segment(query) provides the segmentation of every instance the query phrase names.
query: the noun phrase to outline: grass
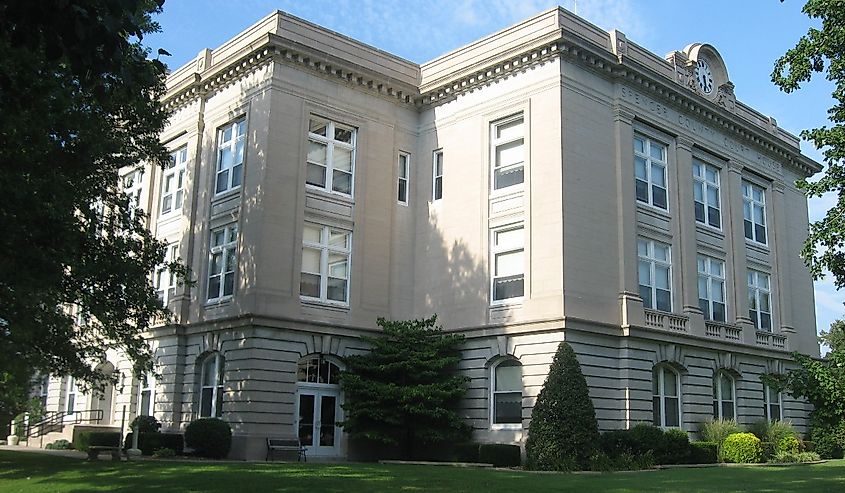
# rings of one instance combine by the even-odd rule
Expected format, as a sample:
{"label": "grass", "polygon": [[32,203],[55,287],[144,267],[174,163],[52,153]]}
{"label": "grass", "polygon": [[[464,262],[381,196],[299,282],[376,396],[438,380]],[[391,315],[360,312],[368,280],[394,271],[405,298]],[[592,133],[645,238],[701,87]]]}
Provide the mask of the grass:
{"label": "grass", "polygon": [[551,491],[602,492],[732,492],[845,492],[845,460],[831,461],[825,464],[781,467],[683,469],[592,475],[552,474],[429,466],[361,464],[216,463],[212,462],[144,461],[117,463],[109,461],[88,462],[78,459],[35,453],[0,451],[0,491],[5,493],[30,492],[131,492],[142,491],[165,492],[223,491],[230,492],[281,492],[442,492],[479,491],[487,493],[522,491],[539,492]]}

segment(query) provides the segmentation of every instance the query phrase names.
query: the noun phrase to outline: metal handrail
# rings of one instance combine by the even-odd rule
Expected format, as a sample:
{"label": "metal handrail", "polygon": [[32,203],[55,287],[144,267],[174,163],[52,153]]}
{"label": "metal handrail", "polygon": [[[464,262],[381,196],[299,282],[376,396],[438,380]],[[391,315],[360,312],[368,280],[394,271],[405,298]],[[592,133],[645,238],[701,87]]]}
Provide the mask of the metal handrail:
{"label": "metal handrail", "polygon": [[61,430],[63,426],[70,424],[79,424],[84,422],[98,424],[103,420],[103,411],[99,409],[88,410],[67,412],[63,411],[55,411],[49,413],[39,421],[35,423],[29,423],[26,428],[25,433],[26,439],[37,438],[51,432]]}

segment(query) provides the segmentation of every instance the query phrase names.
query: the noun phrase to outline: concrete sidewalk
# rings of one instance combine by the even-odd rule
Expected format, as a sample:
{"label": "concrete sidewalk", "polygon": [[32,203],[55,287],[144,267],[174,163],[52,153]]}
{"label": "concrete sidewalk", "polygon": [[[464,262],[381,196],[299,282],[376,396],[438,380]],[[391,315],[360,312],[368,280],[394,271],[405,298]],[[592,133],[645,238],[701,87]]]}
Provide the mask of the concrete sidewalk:
{"label": "concrete sidewalk", "polygon": [[87,459],[87,453],[75,450],[51,450],[34,447],[4,445],[0,445],[0,451],[8,451],[30,453],[36,453],[80,459],[84,460]]}

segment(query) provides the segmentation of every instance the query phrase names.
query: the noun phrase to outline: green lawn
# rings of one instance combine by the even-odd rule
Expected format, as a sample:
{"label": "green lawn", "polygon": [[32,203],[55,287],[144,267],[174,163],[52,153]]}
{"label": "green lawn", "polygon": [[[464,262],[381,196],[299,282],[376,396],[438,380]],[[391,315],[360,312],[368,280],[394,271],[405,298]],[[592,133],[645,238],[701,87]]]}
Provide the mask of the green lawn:
{"label": "green lawn", "polygon": [[547,491],[608,492],[724,492],[737,491],[782,492],[845,492],[845,459],[812,466],[690,469],[593,475],[547,474],[431,466],[356,464],[213,463],[209,462],[144,461],[116,463],[104,460],[96,462],[40,454],[0,451],[0,492],[79,492],[100,491],[121,492],[152,491],[156,492],[225,491],[233,493],[294,492],[381,492],[388,491],[453,492],[465,491],[534,493]]}

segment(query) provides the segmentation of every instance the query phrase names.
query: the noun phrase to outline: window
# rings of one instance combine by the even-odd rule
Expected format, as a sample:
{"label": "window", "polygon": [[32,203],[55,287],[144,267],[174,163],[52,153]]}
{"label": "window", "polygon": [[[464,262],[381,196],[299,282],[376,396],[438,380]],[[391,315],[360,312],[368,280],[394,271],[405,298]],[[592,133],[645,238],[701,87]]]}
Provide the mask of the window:
{"label": "window", "polygon": [[661,427],[679,427],[681,422],[680,389],[680,384],[678,374],[665,365],[659,365],[654,367],[652,376],[653,380],[653,425]]}
{"label": "window", "polygon": [[442,199],[443,193],[443,150],[438,150],[433,152],[433,164],[432,168],[433,178],[433,190],[432,197],[433,201]]}
{"label": "window", "polygon": [[43,410],[46,410],[47,400],[49,391],[49,387],[50,375],[44,375],[39,378],[38,385],[38,393],[39,401]]}
{"label": "window", "polygon": [[299,361],[297,368],[297,382],[319,383],[336,385],[339,384],[340,368],[334,363],[330,361],[321,355],[316,355]]}
{"label": "window", "polygon": [[138,406],[137,414],[140,416],[154,416],[155,383],[154,374],[150,373],[145,373],[140,379],[139,383]]}
{"label": "window", "polygon": [[745,238],[763,244],[767,244],[766,211],[765,210],[765,192],[763,188],[745,181],[742,183],[743,191],[744,223]]}
{"label": "window", "polygon": [[75,406],[76,396],[78,392],[77,382],[73,376],[68,376],[67,378],[65,406],[67,414],[73,414],[75,410]]}
{"label": "window", "polygon": [[492,231],[492,301],[499,301],[516,298],[521,298],[524,294],[525,265],[524,260],[524,226],[518,225]]}
{"label": "window", "polygon": [[747,275],[748,281],[748,290],[749,316],[757,330],[767,331],[772,332],[771,316],[770,277],[768,274],[759,271],[749,270]]}
{"label": "window", "polygon": [[127,173],[121,177],[124,193],[129,198],[129,207],[130,215],[134,218],[137,210],[141,209],[141,201],[143,190],[143,178],[144,170],[140,168]]}
{"label": "window", "polygon": [[160,216],[165,216],[169,214],[181,210],[184,199],[184,191],[187,155],[187,146],[178,149],[170,154],[170,159],[165,169],[162,177],[161,194]]}
{"label": "window", "polygon": [[346,195],[352,196],[356,138],[356,130],[352,127],[336,123],[320,117],[312,116],[309,121],[309,131],[308,136],[309,142],[307,158],[306,184],[311,186]]}
{"label": "window", "polygon": [[645,137],[637,135],[634,139],[634,151],[636,194],[637,200],[664,210],[668,209],[667,198],[667,187],[666,166],[667,146]]}
{"label": "window", "polygon": [[722,322],[726,322],[725,287],[724,262],[720,260],[707,256],[699,255],[697,259],[698,271],[698,286],[699,306],[704,315],[705,319]]}
{"label": "window", "polygon": [[735,408],[735,387],[733,378],[723,371],[719,371],[714,375],[713,386],[713,418],[727,420],[734,419],[736,415]]}
{"label": "window", "polygon": [[201,372],[200,417],[222,417],[223,390],[224,364],[224,359],[220,353],[216,352],[210,354],[202,361]]}
{"label": "window", "polygon": [[645,308],[654,309],[670,312],[672,308],[671,289],[671,259],[670,246],[656,241],[639,238],[638,243],[638,261],[639,292]]}
{"label": "window", "polygon": [[764,410],[765,418],[769,421],[775,421],[782,420],[782,402],[781,393],[777,391],[773,388],[763,383],[764,403]]}
{"label": "window", "polygon": [[720,177],[718,168],[694,159],[693,167],[694,205],[696,221],[717,228],[721,228],[720,197]]}
{"label": "window", "polygon": [[327,226],[323,226],[305,223],[303,230],[303,247],[300,291],[301,297],[327,302],[348,303],[349,266],[351,250],[351,232]]}
{"label": "window", "polygon": [[511,359],[505,359],[492,367],[491,371],[492,385],[491,383],[492,394],[491,398],[492,404],[492,425],[521,425],[522,421],[522,366],[518,361]]}
{"label": "window", "polygon": [[[175,295],[177,283],[177,277],[174,273],[170,272],[165,264],[155,271],[154,283],[159,301],[162,306],[166,307],[168,303]],[[164,261],[167,263],[175,261],[179,256],[179,243],[172,243],[167,246]]]}
{"label": "window", "polygon": [[521,185],[524,181],[524,121],[522,113],[491,124],[492,159],[493,163],[492,176],[492,187],[494,191],[517,185]]}
{"label": "window", "polygon": [[218,129],[217,162],[215,193],[220,194],[238,188],[242,184],[246,123],[244,117]]}
{"label": "window", "polygon": [[235,272],[237,261],[237,247],[238,227],[235,223],[211,231],[208,292],[207,299],[212,300],[219,299],[233,295]]}
{"label": "window", "polygon": [[409,192],[410,162],[410,155],[406,153],[399,153],[398,158],[398,180],[397,191],[398,189],[397,199],[400,204],[408,205],[409,201]]}

